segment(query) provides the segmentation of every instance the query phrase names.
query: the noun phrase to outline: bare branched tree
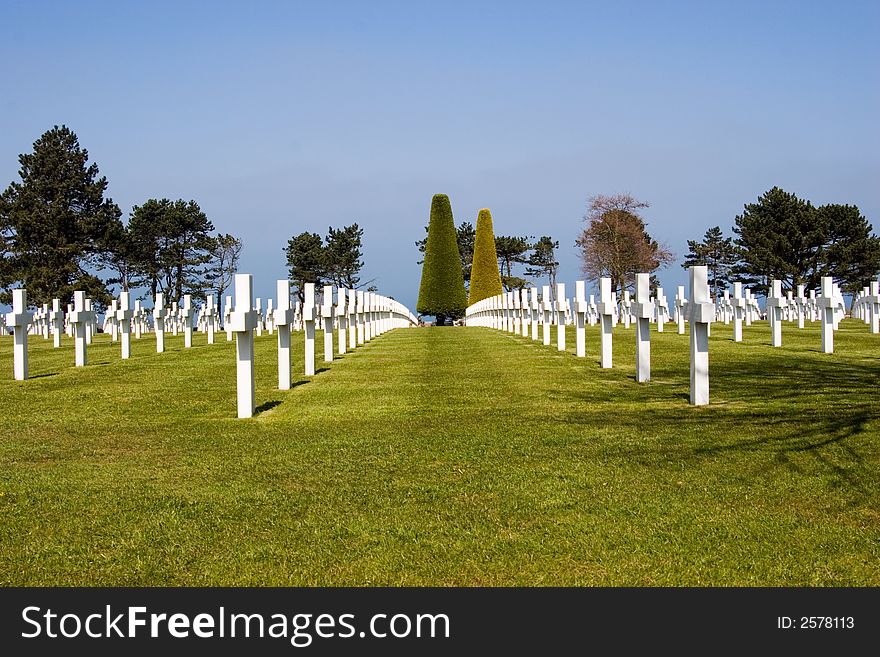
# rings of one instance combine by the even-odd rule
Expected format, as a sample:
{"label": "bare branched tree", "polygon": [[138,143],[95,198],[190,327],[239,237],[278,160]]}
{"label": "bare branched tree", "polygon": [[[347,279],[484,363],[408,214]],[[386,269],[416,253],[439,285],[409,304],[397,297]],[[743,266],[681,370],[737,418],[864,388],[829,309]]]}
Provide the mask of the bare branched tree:
{"label": "bare branched tree", "polygon": [[674,261],[674,255],[666,245],[658,243],[646,232],[646,224],[639,212],[649,205],[628,194],[618,194],[610,196],[600,195],[591,197],[584,219],[586,226],[576,242],[581,251],[581,269],[588,280],[595,281],[604,276],[611,277],[613,288],[620,297],[624,289],[632,289],[636,273],[651,273]]}

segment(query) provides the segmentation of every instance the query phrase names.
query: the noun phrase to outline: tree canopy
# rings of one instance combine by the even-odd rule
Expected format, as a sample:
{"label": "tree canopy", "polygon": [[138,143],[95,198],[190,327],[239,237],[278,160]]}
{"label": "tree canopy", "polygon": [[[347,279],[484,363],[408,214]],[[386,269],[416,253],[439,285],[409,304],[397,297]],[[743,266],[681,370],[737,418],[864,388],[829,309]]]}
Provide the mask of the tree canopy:
{"label": "tree canopy", "polygon": [[444,324],[446,319],[454,319],[462,317],[466,308],[466,300],[461,263],[452,211],[448,196],[444,194],[435,194],[432,201],[417,309],[420,314],[436,316],[438,326]]}
{"label": "tree canopy", "polygon": [[620,297],[624,289],[633,289],[636,273],[652,273],[673,261],[674,257],[670,250],[649,235],[640,211],[649,207],[647,203],[638,200],[627,193],[608,196],[601,195],[590,198],[588,209],[584,217],[586,225],[576,243],[580,250],[582,271],[589,280],[597,281],[604,276],[611,277],[613,288]]}
{"label": "tree canopy", "polygon": [[556,281],[556,276],[560,262],[556,261],[556,250],[559,246],[559,242],[554,240],[549,236],[543,236],[533,245],[533,250],[528,260],[528,264],[525,271],[526,275],[540,278],[547,277],[549,281],[553,295],[555,295]]}
{"label": "tree canopy", "polygon": [[496,253],[498,258],[502,284],[505,290],[510,291],[522,289],[527,285],[528,281],[524,278],[513,274],[513,265],[518,264],[527,264],[529,260],[528,252],[532,249],[531,238],[523,236],[496,236],[495,241]]}
{"label": "tree canopy", "polygon": [[0,300],[9,301],[11,287],[27,287],[29,303],[36,305],[50,303],[54,297],[69,302],[75,289],[83,289],[100,307],[110,299],[107,283],[95,274],[101,269],[110,241],[121,231],[120,208],[109,198],[105,198],[107,179],[99,176],[98,164],[88,162],[88,151],[80,146],[77,136],[66,126],[55,126],[33,143],[33,153],[19,155],[20,182],[12,182],[0,197],[0,232],[3,253],[0,268]]}
{"label": "tree canopy", "polygon": [[211,234],[214,229],[213,224],[195,201],[160,199],[149,199],[143,204],[133,208],[127,228],[132,260],[131,267],[143,276],[145,285],[153,296],[159,291],[164,293],[168,302],[181,300],[186,293],[202,299],[214,279],[211,264],[215,258],[216,240]]}
{"label": "tree canopy", "polygon": [[[475,229],[473,224],[469,222],[463,222],[456,228],[456,238],[461,264],[463,281],[466,287],[468,287],[472,276],[472,264],[474,255],[475,241]],[[427,242],[427,235],[429,227],[425,226],[426,237],[421,240],[415,241],[420,253],[424,254]],[[423,264],[423,259],[416,264]]]}
{"label": "tree canopy", "polygon": [[363,266],[362,255],[362,245],[363,229],[356,223],[339,229],[328,227],[326,242],[319,234],[306,231],[291,238],[285,250],[290,279],[297,289],[301,302],[304,298],[304,283],[313,283],[318,287],[330,283],[343,287],[354,289],[361,285],[359,274]]}
{"label": "tree canopy", "polygon": [[817,288],[822,276],[833,276],[845,291],[857,291],[880,270],[880,239],[871,233],[871,226],[856,206],[832,204],[818,207],[777,186],[762,195],[755,203],[745,204],[743,213],[735,218],[734,232],[737,236],[736,243],[740,248],[741,259],[735,270],[742,280],[754,286],[757,291],[766,293],[771,279],[781,279],[785,288],[792,289],[801,284]]}
{"label": "tree canopy", "polygon": [[478,213],[473,252],[473,258],[471,274],[471,283],[469,289],[468,305],[499,294],[503,292],[495,243],[491,213],[488,209],[483,208]]}
{"label": "tree canopy", "polygon": [[707,230],[702,241],[687,240],[689,250],[681,267],[687,269],[693,266],[704,265],[708,268],[708,282],[713,291],[713,295],[716,299],[722,290],[729,286],[731,279],[731,273],[739,258],[739,251],[733,242],[733,238],[725,238],[719,226],[715,226]]}
{"label": "tree canopy", "polygon": [[337,286],[352,289],[357,287],[360,281],[359,272],[363,266],[362,255],[362,244],[363,230],[355,223],[337,230],[329,226],[324,251],[324,269],[326,277]]}
{"label": "tree canopy", "polygon": [[222,303],[223,293],[232,286],[243,247],[242,241],[230,234],[220,234],[215,238],[211,251],[211,260],[208,268],[207,277],[208,289],[216,292],[218,303]]}

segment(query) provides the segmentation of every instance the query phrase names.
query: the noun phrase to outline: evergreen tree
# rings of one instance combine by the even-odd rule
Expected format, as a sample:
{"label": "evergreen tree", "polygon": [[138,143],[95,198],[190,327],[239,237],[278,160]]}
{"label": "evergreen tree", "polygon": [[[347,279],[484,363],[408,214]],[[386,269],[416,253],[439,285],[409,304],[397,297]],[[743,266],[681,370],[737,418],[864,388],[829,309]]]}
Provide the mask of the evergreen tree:
{"label": "evergreen tree", "polygon": [[470,305],[482,300],[502,293],[503,291],[495,245],[492,218],[489,210],[485,208],[479,211],[477,220],[473,251],[473,255],[468,303]]}
{"label": "evergreen tree", "polygon": [[558,249],[559,242],[554,240],[549,236],[543,236],[535,243],[532,253],[529,258],[527,267],[525,271],[527,276],[534,276],[539,278],[548,277],[552,292],[555,296],[556,282],[556,277],[559,265],[559,262],[555,260],[555,250]]}
{"label": "evergreen tree", "polygon": [[772,279],[780,279],[787,290],[807,282],[808,272],[818,267],[821,247],[824,240],[823,231],[817,221],[815,209],[810,202],[775,187],[753,203],[745,205],[743,213],[736,217],[733,231],[738,237],[735,242],[741,249],[741,260],[734,273],[757,292],[765,294]]}
{"label": "evergreen tree", "polygon": [[466,297],[463,280],[460,257],[451,207],[448,196],[444,194],[435,194],[432,200],[430,218],[417,309],[420,314],[436,316],[437,325],[443,325],[447,319],[456,319],[462,317],[466,308]]}
{"label": "evergreen tree", "polygon": [[775,186],[760,197],[756,203],[745,205],[743,213],[736,217],[734,231],[738,236],[736,243],[741,249],[741,260],[735,271],[765,294],[771,279],[780,279],[786,289],[794,289],[801,284],[814,288],[819,287],[822,276],[832,276],[846,290],[851,292],[860,289],[868,281],[874,278],[880,268],[880,239],[871,233],[871,226],[856,206],[833,204],[817,207]]}
{"label": "evergreen tree", "polygon": [[210,234],[215,228],[195,201],[160,199],[150,199],[141,206],[134,207],[127,227],[132,250],[135,255],[133,267],[142,274],[152,296],[161,291],[165,294],[167,302],[180,301],[186,293],[203,298],[207,289],[211,288],[213,279],[211,263],[215,256],[216,240]]}
{"label": "evergreen tree", "polygon": [[303,232],[289,240],[286,250],[287,263],[289,271],[289,277],[296,287],[301,301],[304,301],[304,283],[313,283],[318,287],[324,284],[327,276],[325,269],[326,258],[324,245],[321,236],[316,233]]}
{"label": "evergreen tree", "polygon": [[[471,278],[471,272],[474,253],[475,241],[475,229],[473,224],[469,222],[462,222],[456,230],[456,236],[460,257],[462,269],[462,274],[465,285],[468,286]],[[414,242],[418,248],[420,253],[424,254],[427,242],[427,236],[421,240]],[[428,234],[428,226],[425,226],[425,233]],[[417,264],[423,264],[423,260],[419,260]]]}
{"label": "evergreen tree", "polygon": [[497,236],[495,240],[496,253],[498,258],[502,284],[506,291],[519,290],[526,286],[527,282],[524,278],[513,275],[513,264],[527,264],[529,260],[527,253],[531,250],[530,237],[506,236]]}
{"label": "evergreen tree", "polygon": [[821,259],[823,266],[808,279],[808,286],[819,287],[821,275],[831,276],[837,280],[845,292],[856,293],[880,274],[880,237],[873,235],[871,225],[855,205],[828,204],[817,208],[818,219],[827,233]]}
{"label": "evergreen tree", "polygon": [[459,251],[462,270],[463,281],[466,287],[469,287],[472,275],[472,269],[475,247],[476,234],[474,225],[469,222],[462,222],[456,230],[457,243]]}
{"label": "evergreen tree", "polygon": [[112,199],[104,197],[107,187],[106,177],[100,177],[96,163],[88,164],[88,152],[80,146],[77,136],[65,126],[55,126],[33,143],[33,153],[19,155],[21,182],[12,182],[0,197],[0,234],[3,246],[3,259],[0,265],[0,300],[9,302],[12,286],[27,287],[29,302],[34,305],[49,303],[56,297],[67,303],[76,289],[83,289],[100,306],[111,298],[105,283],[94,274],[103,264],[111,240],[119,231],[121,211]]}
{"label": "evergreen tree", "polygon": [[356,288],[360,281],[359,272],[363,266],[361,245],[364,230],[355,223],[339,230],[329,227],[323,253],[324,261],[323,268],[328,278],[337,286],[352,289]]}
{"label": "evergreen tree", "polygon": [[731,279],[731,271],[738,261],[739,253],[731,238],[725,238],[719,226],[707,230],[702,241],[687,240],[689,251],[682,266],[686,269],[694,266],[705,265],[708,269],[708,283],[712,287],[714,298],[718,297],[720,292],[729,286]]}

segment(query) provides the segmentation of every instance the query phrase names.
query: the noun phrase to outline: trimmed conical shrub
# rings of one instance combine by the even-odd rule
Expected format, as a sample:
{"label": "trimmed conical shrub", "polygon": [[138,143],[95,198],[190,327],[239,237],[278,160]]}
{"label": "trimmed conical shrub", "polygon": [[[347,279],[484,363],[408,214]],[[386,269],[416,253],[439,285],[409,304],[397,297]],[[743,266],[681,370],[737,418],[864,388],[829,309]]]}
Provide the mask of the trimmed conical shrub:
{"label": "trimmed conical shrub", "polygon": [[456,232],[449,197],[444,194],[435,194],[432,201],[428,231],[417,310],[420,314],[436,316],[438,326],[442,325],[446,319],[453,319],[462,317],[466,308],[466,299]]}
{"label": "trimmed conical shrub", "polygon": [[503,291],[495,244],[492,219],[489,209],[484,208],[479,211],[477,220],[468,304],[470,305],[482,300],[502,293]]}

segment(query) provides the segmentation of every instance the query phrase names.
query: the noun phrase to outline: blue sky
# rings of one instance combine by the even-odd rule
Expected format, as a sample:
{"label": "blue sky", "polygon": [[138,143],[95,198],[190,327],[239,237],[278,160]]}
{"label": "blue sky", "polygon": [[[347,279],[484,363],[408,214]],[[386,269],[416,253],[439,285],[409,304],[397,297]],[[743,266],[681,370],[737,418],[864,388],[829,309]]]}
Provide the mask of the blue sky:
{"label": "blue sky", "polygon": [[[375,279],[380,290],[415,308],[420,274],[414,241],[423,236],[433,193],[449,194],[456,222],[475,221],[479,207],[491,208],[497,234],[549,235],[560,241],[560,279],[572,286],[580,274],[575,242],[589,196],[626,192],[648,202],[649,231],[682,258],[690,240],[716,224],[728,231],[744,205],[775,185],[818,203],[855,203],[876,227],[880,226],[880,2],[462,2],[105,2],[4,2],[0,24],[0,186],[18,178],[17,156],[56,123],[71,127],[109,182],[109,193],[125,212],[149,198],[195,199],[221,232],[232,232],[245,241],[241,270],[255,274],[255,294],[269,297],[286,270],[282,249],[291,235],[358,222],[365,230],[364,279]],[[667,290],[686,283],[686,273],[678,263],[658,273]]]}

